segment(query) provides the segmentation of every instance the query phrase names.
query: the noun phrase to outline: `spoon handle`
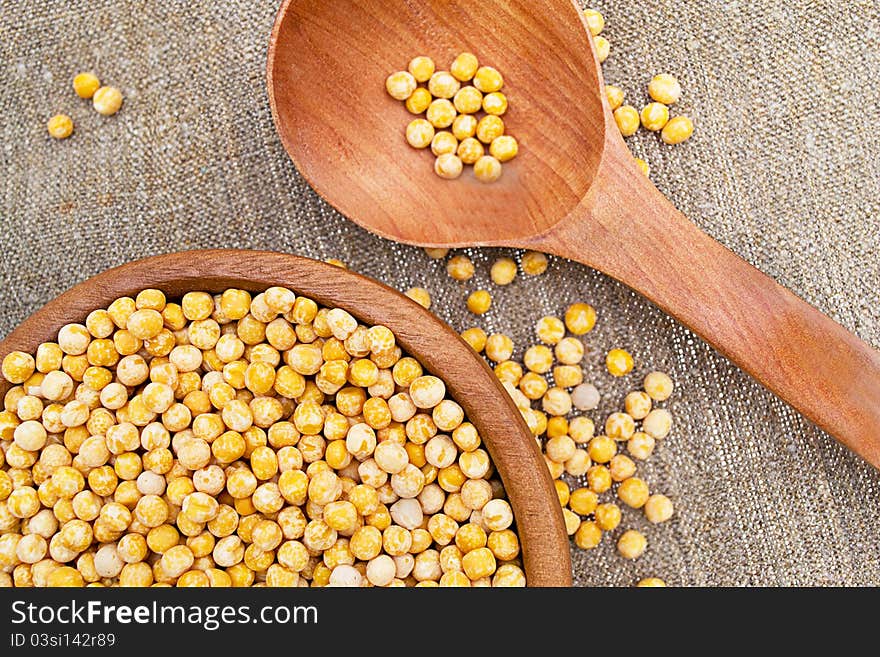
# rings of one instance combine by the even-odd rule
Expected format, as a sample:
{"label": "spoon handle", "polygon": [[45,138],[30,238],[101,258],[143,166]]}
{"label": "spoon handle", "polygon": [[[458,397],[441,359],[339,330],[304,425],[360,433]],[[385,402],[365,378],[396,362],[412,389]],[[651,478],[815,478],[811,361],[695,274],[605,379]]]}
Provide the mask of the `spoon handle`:
{"label": "spoon handle", "polygon": [[542,236],[534,246],[597,268],[639,292],[690,329],[798,411],[880,470],[880,353],[700,230],[680,212],[636,169],[628,153],[612,166],[602,166],[592,192],[576,212],[551,234]]}

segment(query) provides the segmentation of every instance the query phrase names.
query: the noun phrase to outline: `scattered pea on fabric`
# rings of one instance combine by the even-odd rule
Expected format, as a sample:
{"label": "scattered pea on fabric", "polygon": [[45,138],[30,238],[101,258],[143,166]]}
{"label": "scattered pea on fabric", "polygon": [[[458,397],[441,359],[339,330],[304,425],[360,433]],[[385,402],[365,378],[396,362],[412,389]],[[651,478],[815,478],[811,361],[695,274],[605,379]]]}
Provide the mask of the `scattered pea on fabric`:
{"label": "scattered pea on fabric", "polygon": [[[597,321],[597,311],[588,303],[576,302],[566,308],[562,319],[548,314],[535,323],[535,335],[543,343],[527,347],[520,362],[512,360],[514,346],[509,337],[499,333],[488,335],[479,327],[468,328],[461,336],[477,351],[495,364],[494,371],[515,402],[530,430],[540,441],[562,510],[567,533],[579,548],[587,550],[597,547],[605,535],[616,531],[625,520],[622,508],[611,499],[618,499],[626,509],[641,509],[649,522],[656,524],[668,521],[673,515],[673,503],[667,496],[652,492],[646,481],[637,475],[638,463],[651,457],[658,441],[666,437],[672,429],[672,416],[668,409],[656,407],[670,398],[674,387],[670,376],[658,370],[644,376],[642,389],[632,390],[623,398],[621,411],[611,413],[605,420],[602,433],[597,435],[594,421],[581,413],[595,410],[603,399],[595,384],[584,380],[583,360],[587,352],[581,337],[593,330]],[[647,549],[647,538],[636,530],[625,530],[615,538],[619,554],[626,559],[638,559]],[[633,357],[625,349],[615,348],[606,353],[606,368],[613,377],[626,377],[634,367]],[[509,285],[515,278],[515,262],[509,258],[500,258],[492,264],[490,275],[496,285]],[[526,257],[524,270],[535,271]],[[530,259],[541,255],[529,252]],[[547,380],[551,373],[555,386]]]}

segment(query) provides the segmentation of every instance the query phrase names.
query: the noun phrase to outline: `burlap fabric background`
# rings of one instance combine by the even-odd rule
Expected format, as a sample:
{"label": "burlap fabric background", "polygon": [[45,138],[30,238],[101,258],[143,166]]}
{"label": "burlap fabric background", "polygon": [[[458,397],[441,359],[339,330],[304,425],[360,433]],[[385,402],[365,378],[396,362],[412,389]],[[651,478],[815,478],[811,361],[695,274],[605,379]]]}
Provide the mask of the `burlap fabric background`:
{"label": "burlap fabric background", "polygon": [[[0,217],[0,334],[67,287],[112,265],[150,254],[204,247],[253,247],[344,259],[351,267],[403,289],[420,284],[433,293],[435,311],[459,329],[472,324],[512,333],[521,354],[541,313],[560,313],[567,303],[584,298],[600,309],[600,323],[590,337],[587,374],[605,394],[600,421],[640,377],[612,382],[602,369],[601,354],[612,346],[625,346],[635,354],[638,374],[662,367],[674,375],[676,427],[643,469],[653,488],[675,499],[678,514],[666,526],[648,527],[640,512],[625,511],[623,526],[647,531],[650,551],[633,564],[616,557],[612,540],[590,553],[573,551],[576,583],[629,585],[642,576],[658,575],[677,585],[744,585],[880,584],[880,477],[655,308],[604,276],[572,263],[553,260],[546,275],[496,290],[493,310],[478,322],[464,310],[466,292],[488,284],[488,265],[499,251],[474,251],[478,274],[470,283],[455,283],[419,249],[392,244],[367,234],[335,213],[303,182],[276,139],[264,87],[264,55],[278,0],[125,2],[118,0],[4,1],[0,3],[0,95],[2,170]],[[593,3],[606,14],[612,51],[605,74],[641,105],[645,82],[657,71],[675,72],[685,88],[681,109],[695,118],[697,133],[688,145],[667,149],[653,135],[641,134],[630,142],[634,151],[651,163],[653,180],[687,215],[718,239],[873,344],[880,344],[878,199],[880,195],[880,140],[875,111],[880,104],[880,5],[875,2],[622,0]],[[125,92],[125,105],[117,117],[105,119],[73,95],[69,80],[79,70],[92,70]],[[46,136],[45,121],[58,110],[69,113],[77,124],[73,138],[59,143]]]}

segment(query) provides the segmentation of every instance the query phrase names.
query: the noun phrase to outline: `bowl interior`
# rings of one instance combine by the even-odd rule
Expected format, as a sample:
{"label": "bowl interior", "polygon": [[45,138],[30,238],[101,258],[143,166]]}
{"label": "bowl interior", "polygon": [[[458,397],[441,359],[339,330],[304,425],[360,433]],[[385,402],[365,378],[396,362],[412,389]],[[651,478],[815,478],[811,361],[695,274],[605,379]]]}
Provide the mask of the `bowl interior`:
{"label": "bowl interior", "polygon": [[[271,252],[219,250],[176,253],[144,259],[101,273],[57,297],[24,321],[0,345],[0,359],[13,350],[33,353],[40,343],[54,340],[60,327],[71,322],[82,322],[90,311],[108,306],[115,299],[152,287],[163,290],[169,297],[179,297],[192,290],[219,292],[232,286],[258,293],[272,285],[285,286],[322,304],[344,308],[364,323],[385,325],[394,332],[402,348],[421,362],[425,369],[443,379],[452,397],[463,407],[470,421],[476,426],[502,478],[516,518],[527,579],[530,586],[565,586],[571,584],[569,547],[556,494],[539,449],[510,398],[486,363],[446,324],[401,293],[364,276],[315,260]],[[0,394],[10,387],[0,382]]]}

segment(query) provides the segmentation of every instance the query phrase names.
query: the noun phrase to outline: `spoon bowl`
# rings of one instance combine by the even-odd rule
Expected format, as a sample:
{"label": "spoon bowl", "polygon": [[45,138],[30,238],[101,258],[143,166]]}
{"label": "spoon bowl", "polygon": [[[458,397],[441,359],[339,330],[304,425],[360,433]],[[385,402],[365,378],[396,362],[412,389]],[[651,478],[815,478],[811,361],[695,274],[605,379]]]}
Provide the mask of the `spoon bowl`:
{"label": "spoon bowl", "polygon": [[[305,178],[332,206],[368,230],[393,240],[422,246],[451,247],[495,245],[535,249],[575,260],[602,271],[647,297],[800,412],[880,469],[880,353],[708,236],[674,208],[637,167],[609,111],[602,75],[583,16],[571,0],[285,0],[278,14],[269,44],[267,75],[269,99],[280,140]],[[435,176],[431,153],[414,151],[404,140],[404,130],[413,115],[385,93],[384,80],[390,73],[405,69],[412,56],[430,55],[442,70],[463,50],[503,72],[510,108],[504,118],[510,133],[520,141],[520,156],[504,165],[502,178],[492,185],[478,183],[470,170],[452,182]]]}
{"label": "spoon bowl", "polygon": [[[590,49],[583,44],[583,27],[578,20],[559,20],[550,12],[524,12],[527,2],[447,2],[443,0],[379,3],[357,0],[289,0],[282,6],[274,32],[268,72],[272,107],[283,143],[308,182],[347,217],[376,233],[397,241],[426,245],[425,232],[436,245],[502,244],[548,230],[577,207],[590,187],[601,157],[605,125],[591,118],[602,113],[603,99],[598,79],[583,79],[597,72]],[[491,187],[477,181],[470,166],[454,184],[443,184],[434,172],[431,149],[416,153],[405,141],[405,126],[416,117],[385,92],[384,76],[407,67],[410,57],[429,53],[442,71],[463,50],[479,53],[480,61],[502,72],[511,109],[504,117],[506,132],[518,138],[520,153]],[[520,34],[540,36],[510,42]],[[461,24],[475,28],[463,33]],[[387,11],[373,11],[381,4]]]}
{"label": "spoon bowl", "polygon": [[[217,293],[232,287],[258,292],[275,285],[284,286],[326,305],[343,308],[367,324],[383,324],[392,330],[402,348],[421,362],[425,369],[446,381],[448,393],[460,403],[483,440],[502,479],[516,518],[527,582],[531,586],[567,586],[571,584],[570,552],[558,499],[542,455],[515,405],[487,364],[449,326],[406,296],[367,277],[318,261],[280,253],[254,251],[214,250],[176,253],[139,260],[102,273],[72,288],[38,310],[0,343],[0,360],[12,351],[35,352],[40,343],[54,341],[60,328],[70,322],[83,322],[90,311],[108,306],[112,301],[149,287],[161,289],[170,299],[195,290]],[[10,385],[0,379],[0,399]]]}

